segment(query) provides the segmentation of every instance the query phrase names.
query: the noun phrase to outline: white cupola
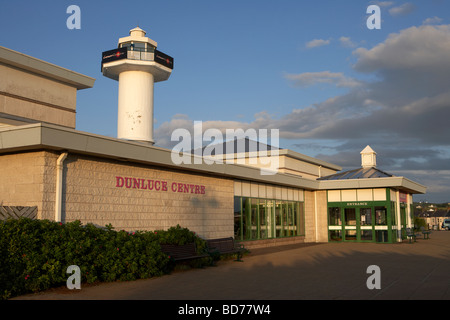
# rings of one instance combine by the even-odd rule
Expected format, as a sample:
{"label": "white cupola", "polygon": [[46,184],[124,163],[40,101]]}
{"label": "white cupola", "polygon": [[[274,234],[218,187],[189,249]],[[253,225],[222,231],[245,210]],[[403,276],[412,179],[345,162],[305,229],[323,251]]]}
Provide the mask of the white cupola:
{"label": "white cupola", "polygon": [[361,165],[363,168],[367,168],[376,167],[376,152],[368,145],[360,152],[361,156]]}

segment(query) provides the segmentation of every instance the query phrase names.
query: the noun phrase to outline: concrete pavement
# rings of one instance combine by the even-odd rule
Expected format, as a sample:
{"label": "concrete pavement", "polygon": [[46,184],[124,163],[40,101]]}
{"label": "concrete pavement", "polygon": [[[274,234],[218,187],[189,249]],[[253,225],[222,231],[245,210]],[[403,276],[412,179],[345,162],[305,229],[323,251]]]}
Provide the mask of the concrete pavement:
{"label": "concrete pavement", "polygon": [[[60,288],[37,294],[27,295],[15,298],[15,300],[208,300],[352,300],[414,300],[418,299],[441,300],[450,300],[450,231],[434,231],[428,241],[419,236],[416,243],[383,244],[365,243],[330,243],[310,245],[292,245],[279,248],[255,249],[247,256],[243,258],[244,262],[220,261],[217,266],[179,272],[156,278],[127,282],[106,283],[94,286],[82,286],[81,290],[71,290]],[[366,282],[372,274],[367,272],[367,268],[373,264],[380,268],[381,289],[368,289]]]}

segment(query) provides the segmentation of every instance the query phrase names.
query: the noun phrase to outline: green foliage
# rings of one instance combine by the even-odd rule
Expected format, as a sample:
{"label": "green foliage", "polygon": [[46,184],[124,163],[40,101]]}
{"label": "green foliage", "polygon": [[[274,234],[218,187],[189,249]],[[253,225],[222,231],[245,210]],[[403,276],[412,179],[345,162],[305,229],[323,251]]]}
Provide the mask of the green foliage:
{"label": "green foliage", "polygon": [[155,235],[159,236],[158,237],[159,244],[171,244],[182,245],[194,242],[198,253],[203,253],[206,249],[206,242],[201,238],[194,232],[192,232],[186,228],[183,228],[178,225],[176,227],[172,227],[167,230],[168,231],[160,230],[155,231]]}
{"label": "green foliage", "polygon": [[22,294],[40,291],[59,286],[63,286],[70,275],[66,273],[67,267],[71,265],[78,265],[81,270],[81,283],[88,283],[114,281],[126,281],[153,277],[168,273],[174,268],[174,264],[168,256],[161,251],[160,244],[182,244],[195,242],[200,253],[206,247],[205,241],[187,229],[179,226],[154,232],[146,231],[129,232],[123,231],[115,231],[111,225],[101,228],[88,224],[83,226],[79,220],[65,224],[44,220],[33,220],[22,218],[17,220],[8,220],[0,223],[0,299],[5,299]]}
{"label": "green foliage", "polygon": [[422,227],[427,228],[427,225],[425,219],[417,217],[415,217],[414,220],[414,225],[416,230],[420,230],[421,228]]}

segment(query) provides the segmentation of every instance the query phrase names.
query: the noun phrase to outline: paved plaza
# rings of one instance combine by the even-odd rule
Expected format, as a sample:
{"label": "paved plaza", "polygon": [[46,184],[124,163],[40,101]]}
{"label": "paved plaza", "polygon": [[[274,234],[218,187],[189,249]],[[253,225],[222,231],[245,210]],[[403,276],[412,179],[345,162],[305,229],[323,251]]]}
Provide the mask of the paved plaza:
{"label": "paved plaza", "polygon": [[[82,286],[81,290],[55,289],[42,293],[23,296],[14,299],[49,300],[312,300],[425,300],[450,300],[450,231],[434,231],[428,241],[419,236],[416,242],[411,244],[406,241],[397,244],[353,243],[334,243],[295,245],[277,248],[255,249],[240,262],[231,260],[218,262],[217,266],[177,272],[157,278],[127,282],[106,283],[93,286]],[[380,269],[380,289],[368,289],[367,280],[373,274],[368,272],[368,266],[377,265]]]}

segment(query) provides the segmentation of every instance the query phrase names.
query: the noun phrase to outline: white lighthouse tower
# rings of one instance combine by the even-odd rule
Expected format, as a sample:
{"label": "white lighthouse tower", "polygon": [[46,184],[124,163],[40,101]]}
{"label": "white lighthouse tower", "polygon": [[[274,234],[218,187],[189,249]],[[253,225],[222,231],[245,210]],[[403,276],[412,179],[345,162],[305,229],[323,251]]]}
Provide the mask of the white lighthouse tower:
{"label": "white lighthouse tower", "polygon": [[151,39],[145,36],[147,32],[137,27],[131,30],[128,37],[120,38],[118,42],[118,48],[104,52],[102,55],[102,72],[104,76],[119,81],[118,104],[118,126],[117,130],[118,138],[122,139],[145,142],[153,145],[153,123],[154,83],[167,80],[170,76],[173,68],[173,58],[157,50],[157,43]]}

